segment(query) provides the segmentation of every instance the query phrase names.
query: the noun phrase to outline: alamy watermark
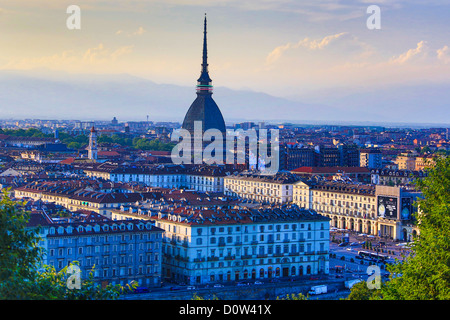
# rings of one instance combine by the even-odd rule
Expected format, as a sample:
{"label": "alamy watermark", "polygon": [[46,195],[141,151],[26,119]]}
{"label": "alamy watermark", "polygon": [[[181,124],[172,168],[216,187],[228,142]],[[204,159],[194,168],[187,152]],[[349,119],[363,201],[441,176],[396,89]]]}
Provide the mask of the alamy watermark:
{"label": "alamy watermark", "polygon": [[228,130],[225,134],[217,129],[209,129],[202,132],[202,121],[195,121],[193,135],[187,129],[182,129],[174,130],[171,136],[171,141],[178,142],[172,150],[171,155],[173,164],[248,164],[250,169],[258,170],[261,174],[268,175],[273,175],[277,173],[279,169],[279,129],[247,129]]}
{"label": "alamy watermark", "polygon": [[66,12],[67,14],[71,14],[66,20],[66,25],[69,30],[80,29],[81,29],[81,10],[79,6],[75,5],[71,5],[67,7]]}
{"label": "alamy watermark", "polygon": [[366,271],[369,276],[366,282],[368,290],[376,289],[380,289],[381,287],[381,271],[379,266],[375,265],[370,265],[367,269]]}
{"label": "alamy watermark", "polygon": [[68,289],[72,290],[73,289],[81,289],[81,271],[79,266],[72,264],[68,266],[67,270],[67,274],[70,275],[67,280],[66,284]]}
{"label": "alamy watermark", "polygon": [[379,29],[377,30],[381,29],[381,10],[379,6],[375,5],[371,5],[367,8],[366,13],[368,14],[372,14],[367,18],[366,25],[369,30]]}

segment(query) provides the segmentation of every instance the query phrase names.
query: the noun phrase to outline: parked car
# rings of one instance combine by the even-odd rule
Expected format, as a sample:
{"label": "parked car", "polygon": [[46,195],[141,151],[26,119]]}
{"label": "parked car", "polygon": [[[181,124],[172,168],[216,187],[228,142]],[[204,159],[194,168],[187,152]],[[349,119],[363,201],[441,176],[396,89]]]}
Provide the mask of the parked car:
{"label": "parked car", "polygon": [[224,285],[217,283],[215,285],[214,283],[214,288],[219,288],[224,287]]}
{"label": "parked car", "polygon": [[246,286],[250,284],[243,282],[239,282],[238,281],[237,286]]}
{"label": "parked car", "polygon": [[180,286],[172,286],[174,287],[170,287],[170,291],[180,290],[184,288]]}
{"label": "parked car", "polygon": [[265,283],[262,282],[257,280],[257,281],[254,282],[255,285],[261,285]]}
{"label": "parked car", "polygon": [[151,291],[146,287],[136,287],[133,291],[133,293],[147,293]]}
{"label": "parked car", "polygon": [[196,287],[194,286],[189,286],[188,285],[187,290],[195,290]]}

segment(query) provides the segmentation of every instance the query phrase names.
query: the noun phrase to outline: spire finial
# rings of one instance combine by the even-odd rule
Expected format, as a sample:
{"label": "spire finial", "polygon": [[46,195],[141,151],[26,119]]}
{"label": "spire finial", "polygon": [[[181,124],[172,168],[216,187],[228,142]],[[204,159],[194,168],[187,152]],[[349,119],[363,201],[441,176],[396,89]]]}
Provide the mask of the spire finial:
{"label": "spire finial", "polygon": [[198,79],[197,90],[199,92],[205,91],[209,92],[213,89],[211,84],[212,80],[210,79],[208,70],[207,53],[207,21],[206,14],[205,12],[204,25],[204,31],[203,46],[202,65],[200,78]]}

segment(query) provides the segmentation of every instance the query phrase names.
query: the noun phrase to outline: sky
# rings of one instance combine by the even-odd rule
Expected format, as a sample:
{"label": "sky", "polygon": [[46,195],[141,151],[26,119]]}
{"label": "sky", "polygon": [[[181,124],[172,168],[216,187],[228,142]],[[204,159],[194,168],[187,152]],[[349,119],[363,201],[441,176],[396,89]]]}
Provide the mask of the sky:
{"label": "sky", "polygon": [[[126,1],[84,0],[1,0],[0,5],[0,70],[43,70],[62,71],[77,74],[128,74],[148,79],[155,82],[194,86],[200,72],[204,13],[208,19],[208,49],[210,73],[214,85],[263,92],[280,97],[294,97],[332,88],[373,88],[401,84],[450,83],[450,1],[386,0],[206,0],[130,0]],[[70,30],[65,23],[71,14],[66,12],[69,5],[78,5],[81,11],[80,29]],[[380,29],[370,30],[366,24],[371,14],[366,11],[371,4],[380,7]]]}

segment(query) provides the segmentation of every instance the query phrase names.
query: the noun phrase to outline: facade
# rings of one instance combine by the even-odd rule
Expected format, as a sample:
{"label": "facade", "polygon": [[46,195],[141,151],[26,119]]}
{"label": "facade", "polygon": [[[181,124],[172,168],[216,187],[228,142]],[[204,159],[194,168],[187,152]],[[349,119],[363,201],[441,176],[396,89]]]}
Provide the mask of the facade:
{"label": "facade", "polygon": [[412,153],[403,153],[399,155],[398,155],[395,161],[395,162],[397,165],[399,170],[405,170],[414,171],[415,169],[415,163],[416,159],[414,154]]}
{"label": "facade", "polygon": [[224,177],[237,169],[225,166],[187,165],[172,165],[138,166],[118,166],[105,163],[97,165],[87,164],[82,167],[87,176],[102,178],[114,182],[136,182],[148,187],[167,188],[184,188],[206,192],[224,192]]}
{"label": "facade", "polygon": [[[279,277],[291,277],[316,274],[329,274],[329,218],[324,217],[311,210],[303,210],[294,205],[284,205],[278,207],[250,209],[241,208],[201,210],[178,208],[173,210],[148,212],[146,217],[156,221],[156,225],[165,231],[163,246],[163,278],[191,284],[199,284]],[[128,212],[115,211],[115,216],[124,219],[136,216]],[[145,218],[142,214],[139,218]]]}
{"label": "facade", "polygon": [[424,156],[419,156],[415,158],[415,171],[424,171],[429,168],[433,167],[435,164],[435,160],[432,158],[434,157]]}
{"label": "facade", "polygon": [[383,169],[371,169],[371,180],[372,184],[379,185],[391,186],[412,185],[416,179],[421,179],[427,176],[426,171],[415,171],[405,170]]}
{"label": "facade", "polygon": [[115,208],[120,208],[120,206],[154,197],[153,192],[128,193],[114,192],[108,193],[106,192],[92,191],[81,188],[76,184],[70,184],[70,182],[62,183],[41,182],[39,183],[31,183],[13,190],[15,199],[24,199],[29,198],[35,200],[41,200],[44,202],[51,202],[64,207],[71,211],[83,210],[87,210],[95,212],[107,217],[111,219],[111,210]]}
{"label": "facade", "polygon": [[328,179],[332,179],[334,177],[345,177],[350,179],[354,182],[370,183],[371,179],[371,173],[369,169],[365,167],[341,167],[300,167],[290,171],[292,173],[300,177],[308,180],[314,177],[320,177]]}
{"label": "facade", "polygon": [[307,166],[314,166],[316,157],[314,149],[302,147],[303,148],[293,146],[285,145],[281,145],[280,148],[280,167],[279,165],[280,170],[287,170],[289,171],[300,167]]}
{"label": "facade", "polygon": [[361,167],[366,167],[372,169],[379,169],[383,167],[382,160],[382,154],[380,150],[378,149],[361,149],[360,152],[360,163]]}
{"label": "facade", "polygon": [[[308,181],[301,181],[294,184],[293,197],[293,202],[302,208],[313,210],[331,219],[330,224],[333,227],[399,240],[411,241],[418,231],[411,213],[414,212],[413,202],[421,195],[417,191],[396,187],[389,187],[324,181],[320,182]],[[384,214],[389,206],[390,215]]]}
{"label": "facade", "polygon": [[343,144],[338,146],[338,148],[340,152],[340,161],[339,165],[341,166],[348,167],[359,167],[360,165],[360,153],[359,148],[355,145],[354,145]]}
{"label": "facade", "polygon": [[[125,285],[133,280],[138,282],[139,286],[158,287],[161,283],[161,262],[163,230],[154,226],[151,221],[134,220],[122,221],[113,221],[99,215],[93,219],[91,215],[84,221],[65,223],[54,223],[47,218],[47,222],[41,243],[45,251],[44,263],[54,267],[57,272],[72,263],[77,263],[81,270],[80,279],[87,279],[93,271],[93,281],[104,286],[111,283]],[[36,223],[37,227],[43,223]]]}
{"label": "facade", "polygon": [[342,161],[342,157],[341,153],[339,149],[334,147],[319,147],[319,151],[315,153],[316,159],[315,158],[315,163],[317,167],[335,167],[340,166]]}
{"label": "facade", "polygon": [[224,179],[224,194],[230,196],[236,196],[243,199],[253,200],[258,202],[275,203],[279,204],[291,202],[293,194],[293,184],[299,180],[298,176],[286,173],[279,173],[275,175],[262,175],[249,172],[226,176]]}

